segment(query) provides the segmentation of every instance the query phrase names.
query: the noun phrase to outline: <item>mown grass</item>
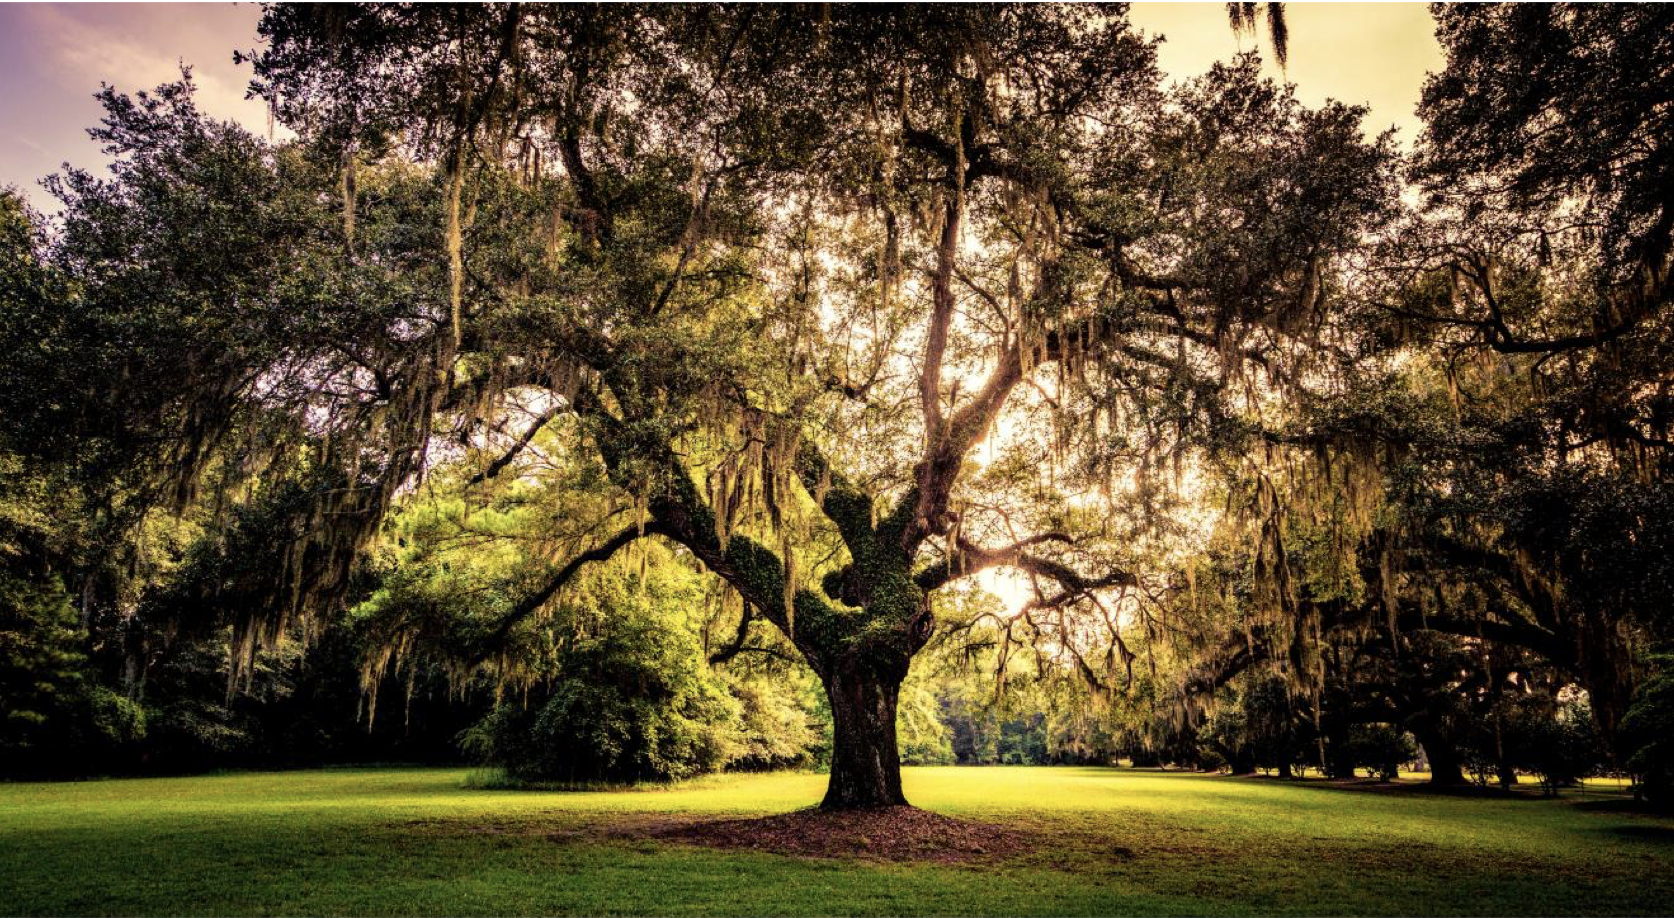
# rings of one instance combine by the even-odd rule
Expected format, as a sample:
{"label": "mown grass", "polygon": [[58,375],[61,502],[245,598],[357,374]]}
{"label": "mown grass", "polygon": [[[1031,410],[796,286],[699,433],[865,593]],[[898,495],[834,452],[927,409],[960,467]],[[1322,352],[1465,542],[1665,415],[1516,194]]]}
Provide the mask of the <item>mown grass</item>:
{"label": "mown grass", "polygon": [[608,832],[609,826],[666,815],[727,817],[788,811],[818,801],[825,778],[803,774],[722,776],[664,790],[565,793],[470,789],[465,770],[355,769],[78,783],[0,785],[0,913],[15,914],[1178,914],[1649,914],[1674,907],[1674,822],[1599,806],[1599,795],[1551,800],[1462,798],[1407,792],[1358,792],[1278,781],[1092,768],[921,768],[907,771],[907,792],[915,804],[951,815],[1015,825],[1043,833],[1039,849],[1005,865],[970,866],[802,860],[771,854],[698,848]]}

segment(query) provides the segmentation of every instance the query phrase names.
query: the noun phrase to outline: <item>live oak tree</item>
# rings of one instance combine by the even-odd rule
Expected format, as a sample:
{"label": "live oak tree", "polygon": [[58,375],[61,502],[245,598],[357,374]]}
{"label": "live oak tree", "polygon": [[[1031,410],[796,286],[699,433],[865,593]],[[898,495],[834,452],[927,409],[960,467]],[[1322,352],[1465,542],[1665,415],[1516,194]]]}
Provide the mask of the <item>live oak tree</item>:
{"label": "live oak tree", "polygon": [[[1663,37],[1674,20],[1662,8],[1603,9],[1561,4],[1543,8],[1498,5],[1443,11],[1437,21],[1448,66],[1427,82],[1420,111],[1428,126],[1414,158],[1412,177],[1426,195],[1424,218],[1392,237],[1385,270],[1401,290],[1376,304],[1389,320],[1421,334],[1435,361],[1463,442],[1473,447],[1422,479],[1438,485],[1415,539],[1415,563],[1485,585],[1488,626],[1496,640],[1533,651],[1570,673],[1587,689],[1598,724],[1612,734],[1631,698],[1640,652],[1646,642],[1665,638],[1670,491],[1667,482],[1670,411],[1669,255],[1674,238],[1665,86],[1674,64]],[[1482,634],[1480,622],[1457,622],[1462,632]]]}
{"label": "live oak tree", "polygon": [[[1486,6],[1437,9],[1446,66],[1427,85],[1403,203],[1391,144],[1364,137],[1354,108],[1304,109],[1245,58],[1170,87],[1119,8],[861,8],[271,7],[254,87],[299,139],[276,143],[198,112],[188,78],[148,94],[100,93],[111,175],[72,170],[47,182],[63,209],[48,221],[1,194],[0,564],[28,633],[9,683],[107,683],[140,702],[169,641],[232,642],[232,689],[258,688],[257,652],[332,623],[364,630],[363,687],[420,669],[514,693],[544,679],[554,621],[629,581],[704,582],[702,644],[715,663],[810,667],[827,689],[840,736],[828,805],[899,802],[894,712],[924,698],[914,659],[995,672],[995,684],[960,686],[965,702],[1014,689],[1073,713],[1063,748],[1119,748],[1192,762],[1208,741],[1231,763],[1344,763],[1367,723],[1410,728],[1445,781],[1481,752],[1480,724],[1557,711],[1569,685],[1585,687],[1599,731],[1639,744],[1655,714],[1655,643],[1669,639],[1669,370],[1668,25],[1664,7]],[[1234,29],[1266,28],[1282,61],[1283,8],[1229,4]],[[1026,594],[1008,609],[976,589],[1001,568]]]}
{"label": "live oak tree", "polygon": [[[1376,691],[1409,698],[1408,716],[1429,748],[1450,745],[1437,715],[1459,700],[1489,706],[1519,672],[1518,691],[1557,673],[1585,688],[1600,731],[1613,737],[1644,671],[1643,650],[1667,638],[1669,522],[1668,452],[1670,343],[1668,267],[1674,217],[1667,150],[1668,13],[1662,9],[1508,4],[1438,9],[1438,33],[1448,64],[1427,82],[1420,111],[1426,122],[1409,172],[1422,204],[1382,238],[1371,281],[1340,304],[1350,362],[1366,381],[1299,408],[1286,429],[1267,433],[1294,472],[1276,503],[1290,507],[1280,528],[1293,547],[1278,555],[1308,587],[1289,614],[1240,635],[1225,622],[1209,625],[1197,688],[1206,692],[1250,664],[1314,663],[1334,653],[1396,657]],[[1429,667],[1451,675],[1418,692],[1401,686]],[[1336,547],[1319,551],[1322,527]],[[1351,508],[1349,526],[1330,519]],[[1384,667],[1360,665],[1362,679]]]}
{"label": "live oak tree", "polygon": [[[831,702],[837,735],[827,807],[902,803],[894,727],[899,684],[936,625],[935,592],[985,568],[1009,566],[1033,578],[1037,613],[1094,601],[1101,589],[1135,583],[1114,537],[1100,532],[1101,490],[1123,501],[1122,473],[1155,471],[1237,413],[1222,391],[1181,381],[1303,372],[1306,331],[1327,300],[1331,261],[1356,245],[1389,200],[1388,148],[1362,141],[1356,109],[1305,110],[1241,62],[1170,94],[1160,89],[1151,46],[1116,15],[1057,8],[790,11],[356,8],[321,10],[274,8],[262,26],[273,45],[256,60],[263,89],[285,119],[344,166],[343,242],[348,259],[360,258],[358,177],[384,148],[437,164],[447,299],[428,324],[429,370],[406,383],[433,407],[413,420],[470,434],[510,399],[540,398],[539,425],[568,412],[629,519],[559,565],[548,582],[506,612],[501,633],[548,601],[579,568],[649,536],[675,542],[741,597],[740,639],[756,620],[777,627],[821,678]],[[1032,464],[1062,465],[1043,481],[1022,474]],[[978,469],[972,453],[988,439],[995,457]],[[491,458],[485,476],[517,461]]]}
{"label": "live oak tree", "polygon": [[[1474,489],[1498,497],[1490,528],[1461,535],[1524,608],[1508,636],[1575,672],[1589,691],[1599,725],[1612,732],[1632,694],[1637,643],[1666,636],[1668,522],[1671,341],[1669,263],[1674,227],[1666,96],[1674,59],[1663,37],[1674,22],[1666,9],[1495,6],[1446,12],[1437,21],[1449,65],[1427,83],[1420,111],[1429,125],[1412,174],[1429,198],[1427,230],[1403,238],[1394,270],[1405,279],[1427,270],[1432,285],[1403,304],[1402,319],[1432,324],[1434,345],[1489,408],[1481,413],[1501,425],[1502,461],[1476,470]],[[1484,370],[1497,362],[1504,380],[1495,383]]]}
{"label": "live oak tree", "polygon": [[[99,377],[154,373],[147,414],[149,500],[240,508],[199,514],[208,537],[143,607],[158,621],[232,614],[242,665],[291,626],[339,607],[382,520],[416,481],[462,463],[476,470],[433,483],[480,502],[511,489],[550,506],[552,561],[471,633],[389,630],[390,650],[441,654],[463,669],[503,669],[507,641],[595,565],[653,538],[728,586],[737,632],[716,654],[741,653],[771,627],[819,676],[836,726],[827,808],[902,804],[895,718],[902,679],[973,574],[1008,567],[1028,582],[1033,639],[1067,652],[1139,584],[1140,538],[1189,479],[1182,468],[1260,440],[1283,393],[1331,383],[1334,304],[1396,196],[1391,145],[1362,135],[1359,109],[1333,104],[1313,111],[1259,76],[1252,56],[1165,89],[1153,48],[1116,7],[774,8],[274,6],[264,14],[256,87],[300,140],[272,146],[195,114],[185,84],[136,102],[110,93],[106,135],[121,164],[113,182],[68,178],[64,259],[81,285],[74,315],[99,319],[73,339],[97,346],[110,320],[151,333]],[[105,410],[98,387],[65,381],[81,421]],[[202,356],[171,362],[168,328]]]}

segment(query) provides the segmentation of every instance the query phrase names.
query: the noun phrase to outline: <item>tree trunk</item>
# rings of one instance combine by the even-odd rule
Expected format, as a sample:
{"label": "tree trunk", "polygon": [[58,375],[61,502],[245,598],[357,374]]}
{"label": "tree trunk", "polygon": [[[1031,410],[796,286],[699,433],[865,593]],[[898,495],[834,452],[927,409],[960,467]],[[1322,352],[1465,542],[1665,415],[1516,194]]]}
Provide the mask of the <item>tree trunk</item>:
{"label": "tree trunk", "polygon": [[834,740],[828,790],[820,808],[830,810],[907,805],[902,789],[896,727],[899,688],[907,667],[896,667],[868,665],[868,661],[847,659],[834,662],[823,681],[833,714]]}
{"label": "tree trunk", "polygon": [[1321,768],[1327,778],[1352,780],[1355,776],[1354,764],[1349,757],[1349,728],[1347,724],[1333,726],[1322,733],[1322,757]]}
{"label": "tree trunk", "polygon": [[1430,784],[1436,786],[1462,786],[1465,782],[1461,757],[1455,743],[1438,727],[1429,722],[1426,717],[1414,721],[1413,729],[1424,751],[1430,772]]}
{"label": "tree trunk", "polygon": [[1426,746],[1426,754],[1430,770],[1430,784],[1437,786],[1463,786],[1466,782],[1461,759],[1457,751],[1448,743],[1438,743],[1433,752],[1431,747]]}
{"label": "tree trunk", "polygon": [[1619,721],[1631,703],[1635,687],[1631,663],[1632,655],[1615,624],[1594,619],[1582,631],[1582,642],[1587,651],[1583,657],[1582,684],[1587,690],[1595,724],[1609,747],[1614,748]]}

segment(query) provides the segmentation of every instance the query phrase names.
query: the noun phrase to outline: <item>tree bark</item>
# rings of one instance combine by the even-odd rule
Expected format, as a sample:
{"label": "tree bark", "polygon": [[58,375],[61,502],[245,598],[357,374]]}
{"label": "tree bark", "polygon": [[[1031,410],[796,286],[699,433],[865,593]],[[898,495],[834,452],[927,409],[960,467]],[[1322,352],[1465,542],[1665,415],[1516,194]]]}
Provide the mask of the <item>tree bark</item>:
{"label": "tree bark", "polygon": [[1632,655],[1615,624],[1598,620],[1598,616],[1589,616],[1589,620],[1581,629],[1581,645],[1585,651],[1581,656],[1581,681],[1587,691],[1595,723],[1609,745],[1614,745],[1620,720],[1630,705],[1635,687],[1631,665]]}
{"label": "tree bark", "polygon": [[851,659],[836,660],[821,677],[832,709],[834,728],[832,760],[827,794],[822,802],[821,809],[855,809],[907,805],[902,789],[896,727],[899,688],[907,667],[880,666],[871,661]]}
{"label": "tree bark", "polygon": [[1461,786],[1466,783],[1462,765],[1462,759],[1456,744],[1444,732],[1427,718],[1416,718],[1412,724],[1412,728],[1423,748],[1430,772],[1429,784],[1436,786]]}

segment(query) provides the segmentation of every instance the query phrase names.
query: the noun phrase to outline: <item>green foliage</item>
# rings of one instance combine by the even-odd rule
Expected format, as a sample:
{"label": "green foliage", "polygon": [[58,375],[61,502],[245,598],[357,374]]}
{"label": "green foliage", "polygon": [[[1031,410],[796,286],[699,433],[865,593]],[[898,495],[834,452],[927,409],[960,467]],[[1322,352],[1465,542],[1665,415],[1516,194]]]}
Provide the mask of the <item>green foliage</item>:
{"label": "green foliage", "polygon": [[1236,774],[1244,774],[1253,771],[1256,765],[1248,716],[1241,706],[1231,703],[1231,699],[1221,699],[1214,712],[1196,733],[1201,746],[1197,764],[1203,770],[1217,770],[1226,767]]}
{"label": "green foliage", "polygon": [[[44,264],[31,280],[7,271],[0,346],[18,358],[0,377],[1,424],[12,448],[69,467],[90,488],[135,513],[160,500],[180,501],[175,469],[192,479],[210,460],[210,452],[241,415],[252,369],[268,364],[296,340],[309,309],[298,299],[299,263],[313,245],[319,211],[310,197],[319,175],[296,151],[276,152],[239,126],[213,121],[196,109],[190,77],[131,98],[108,88],[99,93],[105,120],[91,133],[115,159],[111,179],[73,168],[47,181],[64,206],[54,232],[35,248]],[[6,204],[4,218],[7,250],[16,245],[14,205]]]}
{"label": "green foliage", "polygon": [[1026,701],[1012,700],[998,703],[993,699],[991,686],[980,680],[973,685],[955,685],[944,699],[942,717],[949,729],[951,750],[959,764],[1043,764],[1053,761],[1047,728],[1048,714]]}
{"label": "green foliage", "polygon": [[822,753],[829,759],[829,715],[819,717],[812,696],[819,693],[818,686],[804,674],[736,674],[729,671],[722,674],[727,692],[736,700],[739,708],[736,745],[725,765],[728,770],[755,771],[806,767],[814,764]]}
{"label": "green foliage", "polygon": [[731,766],[750,771],[807,765],[818,737],[800,692],[759,676],[722,674],[707,665],[686,611],[671,602],[670,586],[682,580],[668,572],[648,582],[617,572],[596,577],[585,599],[588,608],[567,610],[576,631],[564,636],[553,649],[541,681],[508,695],[488,717],[461,737],[466,749],[485,763],[502,768],[512,780],[528,784],[569,784],[677,781]]}
{"label": "green foliage", "polygon": [[1543,695],[1519,695],[1499,698],[1465,738],[1466,764],[1479,784],[1512,784],[1520,773],[1534,774],[1547,794],[1555,794],[1562,788],[1576,786],[1585,778],[1598,774],[1610,759],[1610,749],[1598,730],[1589,706],[1576,698],[1561,702]]}
{"label": "green foliage", "polygon": [[898,705],[897,728],[897,743],[902,763],[914,765],[937,765],[952,764],[955,760],[950,731],[942,719],[941,707],[932,683],[920,676],[911,675],[902,685]]}
{"label": "green foliage", "polygon": [[82,632],[68,596],[56,582],[26,579],[13,570],[0,569],[0,775],[68,775],[107,772],[131,760],[147,737],[148,713],[136,700],[93,681],[81,639]]}
{"label": "green foliage", "polygon": [[1609,750],[1599,734],[1590,709],[1585,703],[1573,701],[1560,706],[1555,716],[1541,718],[1527,728],[1521,738],[1524,746],[1520,757],[1531,772],[1538,776],[1545,791],[1553,795],[1561,788],[1578,786],[1586,778],[1599,774],[1609,759]]}
{"label": "green foliage", "polygon": [[[896,741],[907,762],[1102,762],[1121,752],[1179,763],[1290,769],[1325,745],[1332,771],[1393,770],[1411,729],[1440,760],[1456,738],[1484,774],[1535,771],[1553,788],[1588,773],[1633,693],[1633,650],[1674,632],[1674,492],[1670,488],[1669,184],[1666,9],[1573,6],[1437,9],[1447,65],[1425,88],[1426,137],[1404,164],[1389,136],[1367,139],[1360,107],[1305,106],[1247,55],[1171,85],[1120,8],[1037,5],[887,7],[366,6],[268,8],[254,86],[299,136],[276,144],[198,110],[189,76],[146,93],[99,92],[109,177],[73,168],[47,182],[64,207],[50,222],[0,191],[0,739],[12,749],[117,750],[160,767],[422,748],[499,703],[470,743],[524,781],[672,780],[725,766],[764,770],[823,758],[814,679],[856,674],[900,689]],[[1005,566],[1025,576],[1027,605],[968,602],[970,574]],[[951,631],[966,645],[928,673],[912,657]],[[1593,720],[1554,700],[1573,682],[1587,689]],[[1406,211],[1401,169],[1438,206]],[[1641,735],[1648,787],[1665,758]],[[348,737],[363,704],[367,742]]]}
{"label": "green foliage", "polygon": [[1508,537],[1547,563],[1565,582],[1570,600],[1590,606],[1618,609],[1653,636],[1674,636],[1674,615],[1665,599],[1674,593],[1674,566],[1667,562],[1674,554],[1674,482],[1626,476],[1619,471],[1577,462],[1551,471],[1530,471],[1508,489],[1500,509],[1504,515]]}
{"label": "green foliage", "polygon": [[48,420],[65,396],[51,381],[61,381],[76,350],[58,334],[63,324],[69,322],[65,307],[73,289],[62,273],[43,257],[49,244],[42,220],[28,209],[21,195],[12,188],[0,188],[0,345],[7,357],[4,373],[0,373],[0,449],[9,455],[64,449],[70,444],[69,432]]}
{"label": "green foliage", "polygon": [[69,598],[55,578],[30,578],[10,568],[0,567],[0,755],[13,764],[36,749],[57,745],[85,692],[84,675],[86,660],[78,641],[79,624]]}
{"label": "green foliage", "polygon": [[623,783],[678,780],[718,769],[744,752],[738,732],[739,705],[705,667],[689,637],[633,614],[632,607],[617,607],[623,619],[607,626],[601,634],[576,641],[557,661],[557,671],[538,702],[527,706],[505,701],[466,741],[488,763],[502,768],[517,781],[570,784],[594,782]]}
{"label": "green foliage", "polygon": [[1397,727],[1387,724],[1357,724],[1350,729],[1343,749],[1339,752],[1334,751],[1333,756],[1350,767],[1364,768],[1382,780],[1391,781],[1396,778],[1402,766],[1416,757],[1417,749],[1411,737]]}
{"label": "green foliage", "polygon": [[62,577],[77,530],[64,519],[63,505],[54,503],[53,479],[31,472],[17,456],[0,449],[0,775],[88,773],[120,760],[145,734],[145,712],[129,697],[98,683],[88,652],[87,633]]}
{"label": "green foliage", "polygon": [[1612,268],[1620,271],[1664,243],[1642,235],[1653,226],[1666,238],[1669,228],[1665,195],[1671,167],[1665,154],[1674,123],[1656,93],[1674,62],[1674,52],[1664,39],[1674,24],[1674,13],[1660,4],[1615,7],[1566,3],[1533,5],[1501,4],[1444,8],[1437,11],[1438,37],[1448,51],[1447,67],[1427,80],[1419,113],[1427,122],[1418,176],[1434,194],[1512,207],[1527,214],[1554,214],[1574,205],[1596,223]]}
{"label": "green foliage", "polygon": [[90,693],[90,705],[91,723],[99,738],[113,746],[132,745],[146,738],[147,720],[145,709],[133,700],[102,687],[95,687]]}
{"label": "green foliage", "polygon": [[1217,694],[1213,710],[1196,731],[1196,740],[1204,754],[1211,753],[1235,773],[1250,773],[1259,768],[1274,769],[1285,775],[1292,775],[1295,769],[1318,759],[1312,720],[1303,709],[1303,699],[1292,697],[1284,680],[1267,672],[1243,672]]}
{"label": "green foliage", "polygon": [[1626,767],[1635,776],[1637,788],[1649,798],[1664,804],[1674,800],[1674,656],[1661,654],[1651,657],[1652,672],[1639,688],[1622,725],[1622,746],[1627,752]]}

